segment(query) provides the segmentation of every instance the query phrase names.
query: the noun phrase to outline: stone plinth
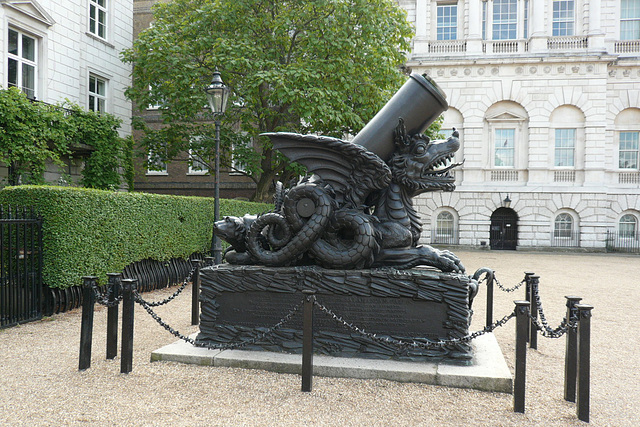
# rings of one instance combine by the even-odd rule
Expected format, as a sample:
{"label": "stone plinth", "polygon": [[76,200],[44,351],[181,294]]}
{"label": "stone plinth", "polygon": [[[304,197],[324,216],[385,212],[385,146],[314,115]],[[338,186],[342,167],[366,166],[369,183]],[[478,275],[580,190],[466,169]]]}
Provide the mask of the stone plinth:
{"label": "stone plinth", "polygon": [[[470,288],[477,286],[468,276],[423,269],[399,270],[388,269],[358,270],[329,270],[316,267],[287,267],[233,266],[225,264],[201,269],[201,329],[197,340],[220,344],[252,339],[277,323],[303,300],[302,290],[315,289],[318,302],[348,322],[378,337],[418,341],[460,338],[468,334],[472,311],[469,306]],[[391,345],[349,329],[316,307],[314,311],[314,349],[316,353],[332,356],[405,360],[446,360],[467,363],[472,357],[472,347],[467,344],[458,344],[436,349],[424,349]],[[263,350],[288,353],[300,353],[302,348],[302,317],[300,312],[281,328],[243,349]]]}

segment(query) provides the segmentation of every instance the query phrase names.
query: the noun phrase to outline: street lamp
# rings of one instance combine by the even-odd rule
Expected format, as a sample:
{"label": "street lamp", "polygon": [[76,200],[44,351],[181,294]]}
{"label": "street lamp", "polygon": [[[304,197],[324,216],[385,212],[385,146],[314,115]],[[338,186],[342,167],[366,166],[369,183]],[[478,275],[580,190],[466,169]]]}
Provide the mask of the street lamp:
{"label": "street lamp", "polygon": [[[214,221],[218,221],[220,216],[219,208],[220,200],[219,194],[220,168],[220,117],[226,112],[226,106],[229,94],[229,88],[223,83],[220,73],[216,67],[211,84],[204,89],[211,109],[214,116],[215,130],[216,134],[215,157],[215,171],[214,194],[215,199],[214,206]],[[215,264],[220,264],[222,260],[222,250],[220,240],[213,233],[211,247],[211,251],[214,257]]]}
{"label": "street lamp", "polygon": [[503,207],[507,208],[511,208],[510,207],[512,200],[510,199],[508,193],[507,195],[503,201]]}

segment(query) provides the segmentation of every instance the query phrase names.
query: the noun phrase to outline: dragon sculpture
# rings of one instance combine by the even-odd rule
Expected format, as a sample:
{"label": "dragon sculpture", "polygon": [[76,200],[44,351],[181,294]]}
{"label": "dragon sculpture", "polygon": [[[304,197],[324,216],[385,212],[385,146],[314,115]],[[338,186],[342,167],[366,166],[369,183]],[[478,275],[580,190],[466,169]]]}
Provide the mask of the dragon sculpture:
{"label": "dragon sculpture", "polygon": [[460,145],[459,136],[455,129],[451,137],[443,141],[432,141],[421,133],[407,134],[404,121],[401,117],[393,133],[394,151],[387,162],[361,145],[329,137],[288,133],[267,133],[275,148],[291,160],[306,166],[310,175],[284,190],[277,192],[276,210],[256,217],[229,217],[215,223],[214,230],[215,234],[232,245],[225,254],[227,262],[234,264],[258,264],[270,266],[304,265],[308,264],[337,269],[351,269],[387,267],[406,269],[421,265],[435,267],[444,272],[464,272],[464,266],[453,253],[417,244],[423,227],[411,200],[418,195],[432,191],[454,191],[455,185],[450,170],[460,165],[451,161]]}

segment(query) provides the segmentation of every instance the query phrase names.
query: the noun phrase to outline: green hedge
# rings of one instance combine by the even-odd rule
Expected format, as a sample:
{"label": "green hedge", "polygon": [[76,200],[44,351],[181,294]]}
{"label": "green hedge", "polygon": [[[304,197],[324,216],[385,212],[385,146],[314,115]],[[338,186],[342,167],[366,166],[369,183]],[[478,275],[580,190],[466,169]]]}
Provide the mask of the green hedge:
{"label": "green hedge", "polygon": [[[16,206],[33,206],[43,218],[43,282],[50,287],[63,288],[81,284],[81,277],[87,275],[99,276],[100,283],[105,283],[107,272],[119,272],[130,263],[149,258],[160,261],[165,261],[174,258],[187,258],[190,254],[210,252],[214,205],[214,198],[172,196],[141,193],[130,193],[67,187],[41,186],[7,187],[0,192],[0,204]],[[222,199],[220,203],[221,216],[266,212],[272,209],[272,205]]]}

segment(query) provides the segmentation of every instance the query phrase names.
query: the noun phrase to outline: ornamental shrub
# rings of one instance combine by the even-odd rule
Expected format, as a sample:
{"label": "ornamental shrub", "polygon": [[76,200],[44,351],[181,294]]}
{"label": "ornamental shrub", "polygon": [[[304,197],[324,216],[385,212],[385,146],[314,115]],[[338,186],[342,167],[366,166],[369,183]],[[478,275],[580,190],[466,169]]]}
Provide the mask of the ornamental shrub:
{"label": "ornamental shrub", "polygon": [[[43,217],[43,281],[48,287],[63,288],[81,284],[81,276],[97,275],[101,283],[106,283],[106,272],[121,272],[124,267],[133,262],[148,259],[166,261],[172,258],[186,258],[195,253],[207,253],[210,249],[214,208],[214,198],[173,196],[142,193],[129,193],[81,188],[46,186],[15,186],[0,190],[0,204],[33,207]],[[272,205],[221,199],[220,204],[221,216],[241,216],[247,213],[261,213],[273,209]]]}

